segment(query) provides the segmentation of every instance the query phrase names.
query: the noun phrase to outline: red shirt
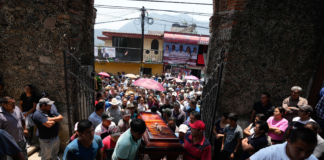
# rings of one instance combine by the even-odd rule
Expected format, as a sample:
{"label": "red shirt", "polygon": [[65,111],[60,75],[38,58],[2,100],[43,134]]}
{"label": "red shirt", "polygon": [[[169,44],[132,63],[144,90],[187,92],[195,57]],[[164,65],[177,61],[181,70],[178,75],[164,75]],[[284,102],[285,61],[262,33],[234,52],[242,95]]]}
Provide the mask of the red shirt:
{"label": "red shirt", "polygon": [[112,140],[110,135],[108,136],[102,140],[103,144],[103,147],[100,149],[103,151],[107,150],[105,149],[115,148],[116,144],[117,143]]}
{"label": "red shirt", "polygon": [[186,134],[184,140],[184,147],[185,151],[184,158],[186,160],[195,160],[199,159],[202,160],[211,160],[211,145],[209,141],[203,135],[203,138],[198,142],[194,144],[192,144],[192,136],[189,131],[189,133]]}

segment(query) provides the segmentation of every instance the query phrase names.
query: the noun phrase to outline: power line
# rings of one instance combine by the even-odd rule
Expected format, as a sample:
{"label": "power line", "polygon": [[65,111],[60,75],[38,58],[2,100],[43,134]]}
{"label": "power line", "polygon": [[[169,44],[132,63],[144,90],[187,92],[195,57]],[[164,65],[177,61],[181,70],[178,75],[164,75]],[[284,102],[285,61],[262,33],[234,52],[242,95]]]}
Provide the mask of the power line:
{"label": "power line", "polygon": [[101,22],[95,23],[98,24],[109,23],[123,21],[128,20],[139,19],[137,18],[125,18],[125,19],[113,21]]}
{"label": "power line", "polygon": [[166,1],[154,0],[129,0],[132,1],[138,1],[153,2],[168,3],[174,3],[183,4],[187,4],[202,5],[212,5],[214,4],[204,3],[197,3],[183,2],[170,1]]}
{"label": "power line", "polygon": [[[155,20],[167,22],[171,23],[175,23],[174,22],[166,20],[159,19],[155,19]],[[195,25],[197,26],[196,27],[201,28],[210,29],[208,27],[200,26]]]}
{"label": "power line", "polygon": [[[180,11],[168,10],[152,9],[146,9],[148,10],[155,11],[170,12],[176,13],[189,14],[203,16],[210,16],[213,14],[205,13],[194,12]],[[140,10],[140,8],[134,7],[128,7],[120,6],[104,5],[95,5],[95,8],[103,8],[118,9],[129,9]]]}

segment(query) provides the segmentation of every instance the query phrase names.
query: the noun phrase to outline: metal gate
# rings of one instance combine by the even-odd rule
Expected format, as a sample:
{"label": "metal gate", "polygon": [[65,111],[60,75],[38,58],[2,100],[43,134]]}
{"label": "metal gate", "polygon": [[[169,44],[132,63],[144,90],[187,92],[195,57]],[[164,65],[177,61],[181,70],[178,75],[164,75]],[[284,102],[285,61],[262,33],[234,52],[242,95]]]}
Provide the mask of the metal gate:
{"label": "metal gate", "polygon": [[204,86],[203,91],[203,96],[201,108],[202,120],[204,121],[206,128],[205,132],[205,136],[209,139],[210,142],[212,142],[213,129],[216,117],[217,105],[221,87],[221,81],[223,68],[224,64],[223,59],[224,59],[225,49],[223,48],[219,56],[217,64],[215,64],[215,69],[211,77],[208,81],[208,83]]}
{"label": "metal gate", "polygon": [[69,131],[70,137],[74,128],[74,124],[79,121],[83,119],[88,119],[89,115],[93,112],[94,108],[95,95],[94,86],[94,77],[92,77],[86,69],[86,67],[82,66],[78,58],[77,51],[71,53],[68,51],[64,51],[64,60],[65,78],[66,98],[68,115]]}

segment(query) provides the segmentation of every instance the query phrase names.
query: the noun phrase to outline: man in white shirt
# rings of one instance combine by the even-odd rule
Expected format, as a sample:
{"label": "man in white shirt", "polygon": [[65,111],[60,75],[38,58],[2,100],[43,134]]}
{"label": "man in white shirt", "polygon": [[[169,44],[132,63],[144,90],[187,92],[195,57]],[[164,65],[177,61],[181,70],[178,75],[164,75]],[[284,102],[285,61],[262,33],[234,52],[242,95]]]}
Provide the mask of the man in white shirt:
{"label": "man in white shirt", "polygon": [[312,154],[317,144],[317,138],[316,133],[314,133],[311,129],[305,128],[299,128],[292,132],[292,133],[289,139],[285,143],[281,144],[272,145],[272,146],[262,149],[261,150],[257,152],[248,159],[246,160],[317,160],[317,158],[313,155]]}
{"label": "man in white shirt", "polygon": [[314,122],[308,122],[307,124],[306,122],[305,128],[309,128],[310,129],[315,133],[317,134],[317,144],[313,153],[314,156],[319,159],[324,158],[324,141],[322,137],[318,135],[319,130],[319,126],[318,123]]}
{"label": "man in white shirt", "polygon": [[113,122],[112,121],[114,118],[110,116],[109,116],[108,112],[104,112],[103,114],[102,112],[102,123],[99,124],[95,129],[95,135],[97,135],[101,137],[101,139],[103,139],[109,135],[110,134],[108,130],[109,126],[115,126],[117,125]]}

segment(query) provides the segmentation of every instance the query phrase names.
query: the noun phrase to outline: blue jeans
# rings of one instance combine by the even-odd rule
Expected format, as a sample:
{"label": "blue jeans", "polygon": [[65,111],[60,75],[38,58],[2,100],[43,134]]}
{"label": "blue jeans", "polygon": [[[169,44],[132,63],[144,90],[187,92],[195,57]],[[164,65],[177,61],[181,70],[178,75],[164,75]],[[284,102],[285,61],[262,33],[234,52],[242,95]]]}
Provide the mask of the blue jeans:
{"label": "blue jeans", "polygon": [[41,148],[40,154],[41,160],[51,160],[49,159],[55,160],[59,160],[58,155],[59,152],[60,140],[58,136],[56,138],[52,139],[39,139],[40,145],[40,150]]}

